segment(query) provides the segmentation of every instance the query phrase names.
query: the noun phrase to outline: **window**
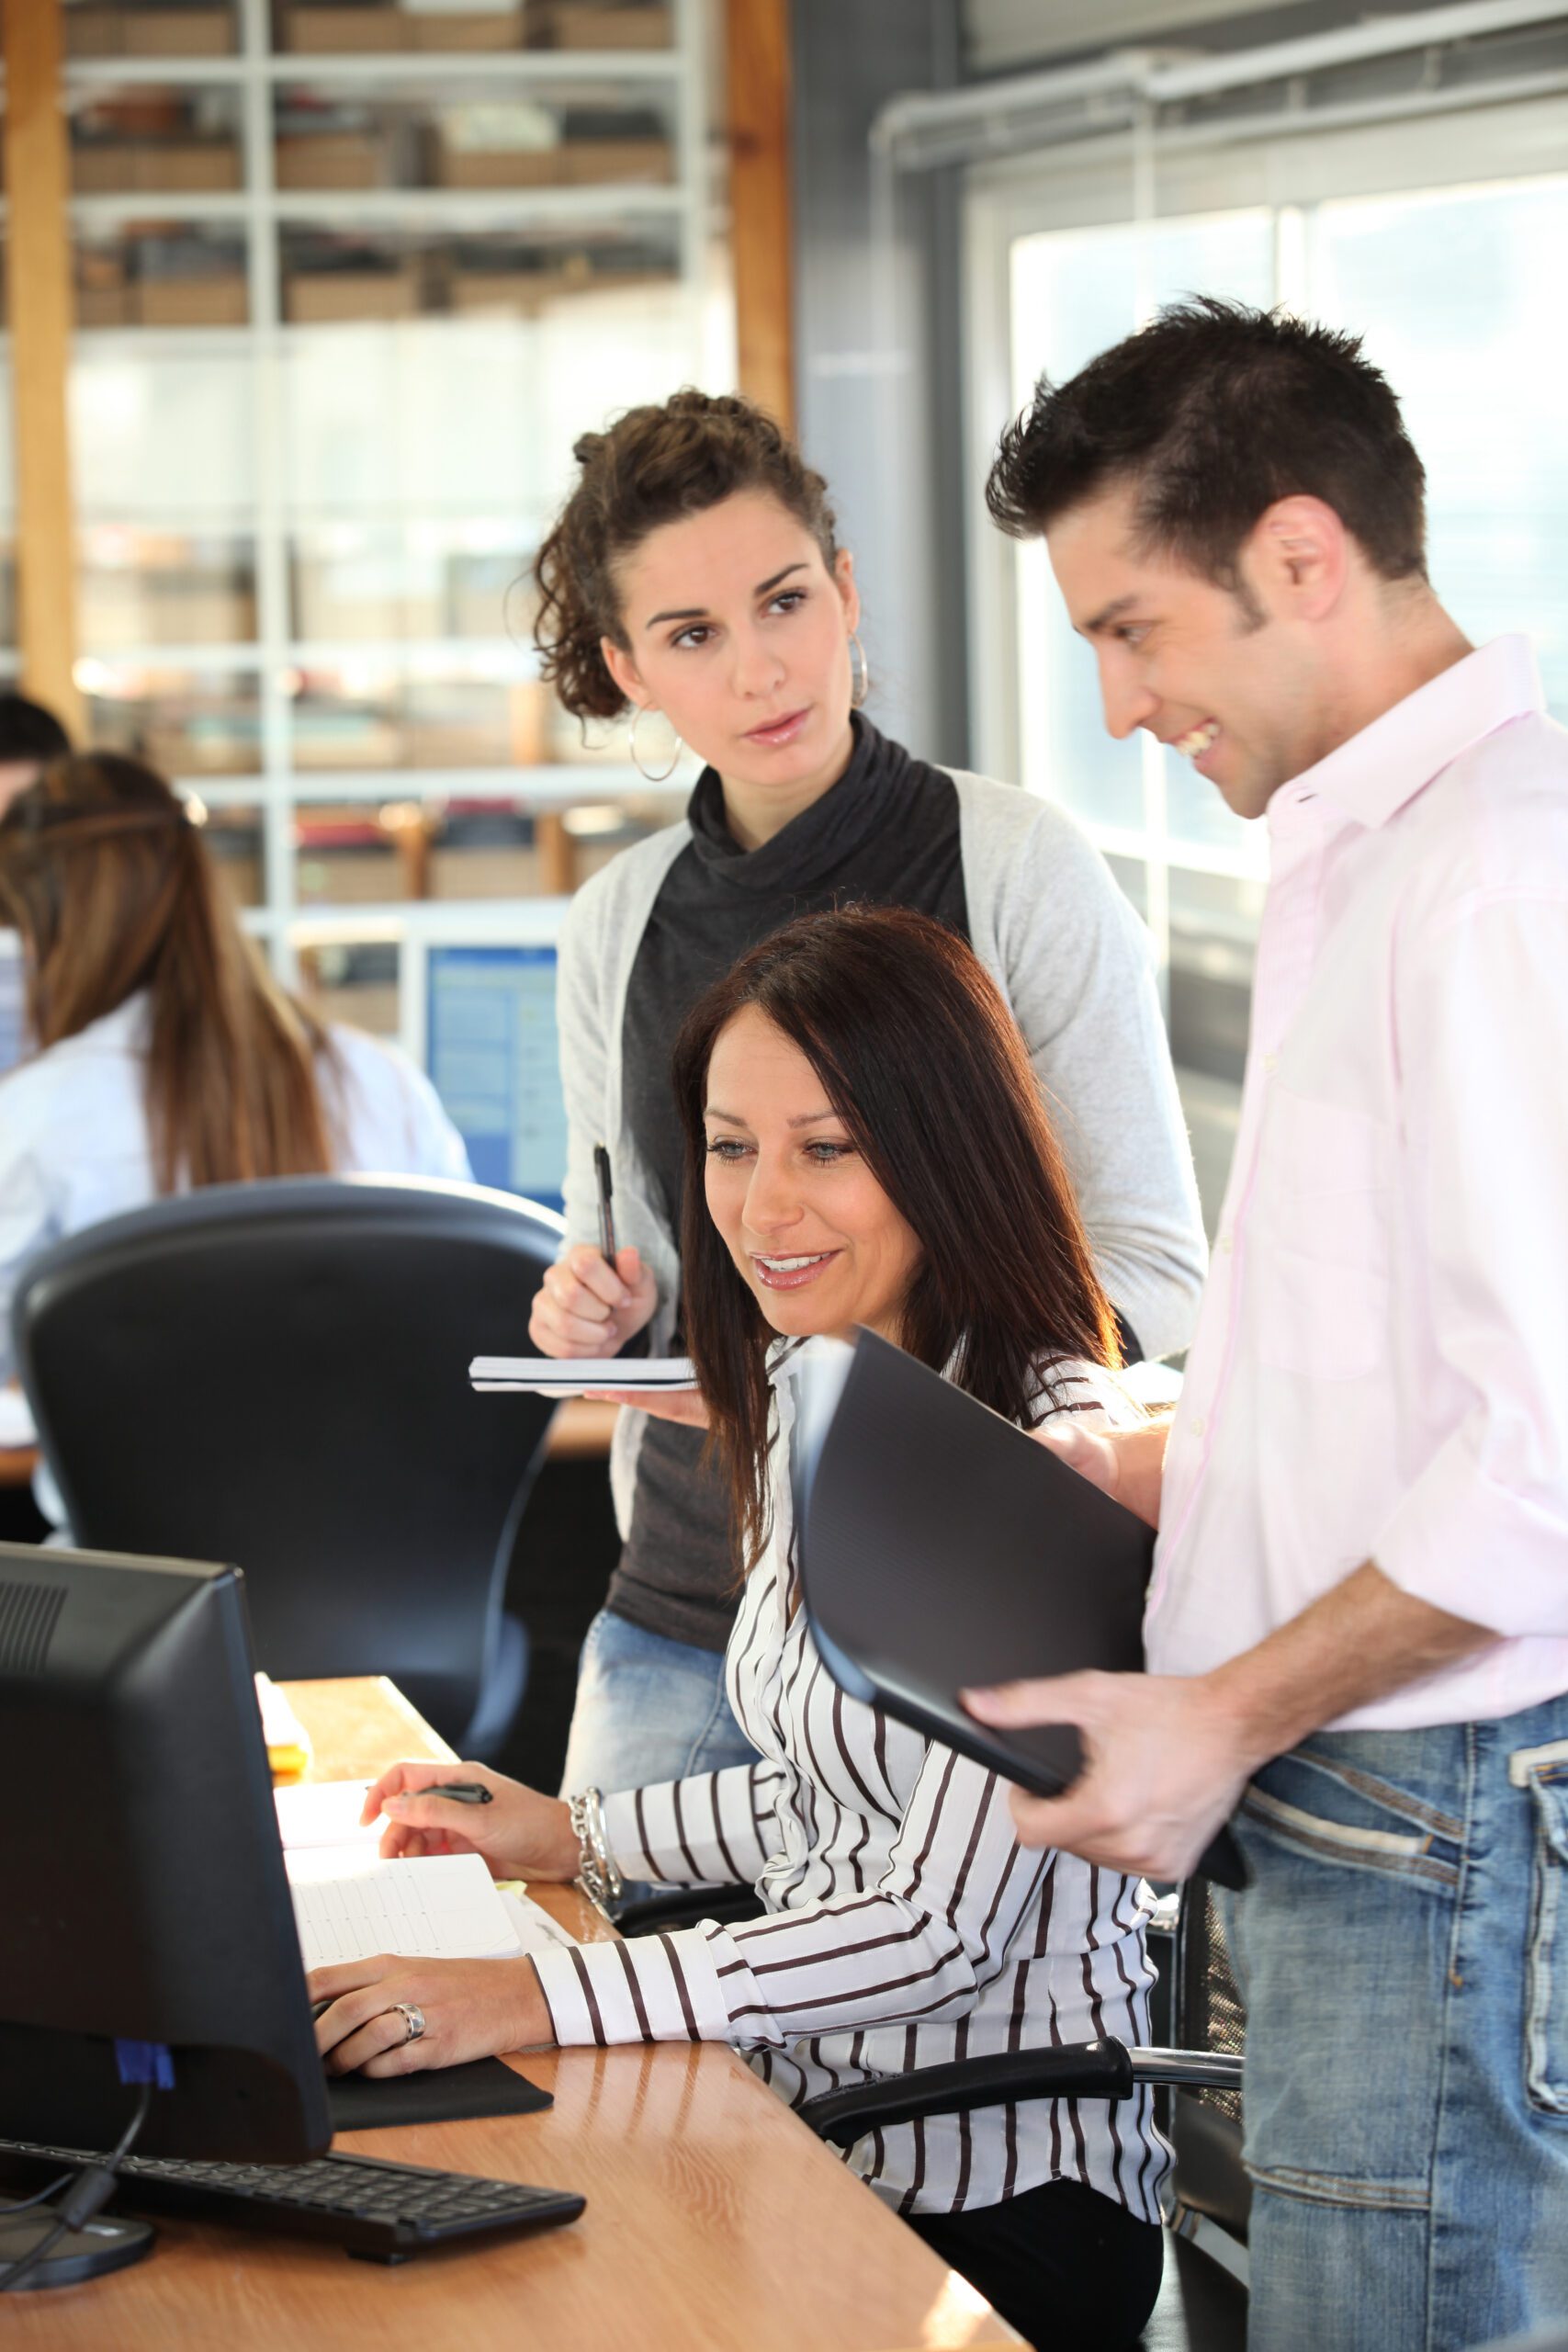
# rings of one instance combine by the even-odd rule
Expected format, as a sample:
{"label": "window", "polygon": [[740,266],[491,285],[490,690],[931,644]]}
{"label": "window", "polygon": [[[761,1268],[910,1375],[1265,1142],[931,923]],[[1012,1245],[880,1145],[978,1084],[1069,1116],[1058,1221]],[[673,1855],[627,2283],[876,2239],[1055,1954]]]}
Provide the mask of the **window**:
{"label": "window", "polygon": [[[1061,379],[1168,300],[1192,290],[1274,303],[1356,330],[1394,386],[1427,472],[1430,573],[1438,594],[1474,641],[1522,628],[1535,639],[1550,707],[1568,720],[1568,450],[1561,429],[1561,388],[1568,364],[1568,316],[1548,295],[1568,243],[1568,176],[1476,179],[1468,185],[1332,193],[1333,160],[1316,155],[1304,198],[1136,220],[1085,221],[1060,170],[984,197],[972,208],[970,252],[981,285],[1005,303],[1006,404],[1016,412],[1043,369]],[[1204,779],[1146,735],[1117,745],[1103,731],[1093,659],[1066,625],[1041,546],[989,547],[976,539],[981,605],[995,650],[978,656],[980,761],[1069,807],[1100,843],[1154,933],[1210,1225],[1216,1215],[1234,1126],[1267,853],[1261,828],[1234,819]],[[993,409],[974,420],[976,444],[994,443],[1001,383],[998,370],[972,387]],[[1208,184],[1246,186],[1258,176],[1234,156],[1213,164]],[[1452,169],[1465,151],[1463,120],[1445,125]]]}

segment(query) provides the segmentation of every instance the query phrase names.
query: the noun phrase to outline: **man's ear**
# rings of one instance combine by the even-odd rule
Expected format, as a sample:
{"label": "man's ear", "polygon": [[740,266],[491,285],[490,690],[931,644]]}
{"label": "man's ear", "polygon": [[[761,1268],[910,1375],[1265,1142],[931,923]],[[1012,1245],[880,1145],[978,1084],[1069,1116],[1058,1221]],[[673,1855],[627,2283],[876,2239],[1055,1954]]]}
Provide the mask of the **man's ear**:
{"label": "man's ear", "polygon": [[651,700],[630,654],[607,636],[602,636],[600,641],[601,653],[612,679],[629,702],[636,706],[646,706]]}
{"label": "man's ear", "polygon": [[1274,502],[1258,519],[1241,549],[1243,575],[1273,614],[1304,620],[1325,618],[1341,601],[1351,571],[1351,540],[1340,515],[1325,501],[1302,492]]}

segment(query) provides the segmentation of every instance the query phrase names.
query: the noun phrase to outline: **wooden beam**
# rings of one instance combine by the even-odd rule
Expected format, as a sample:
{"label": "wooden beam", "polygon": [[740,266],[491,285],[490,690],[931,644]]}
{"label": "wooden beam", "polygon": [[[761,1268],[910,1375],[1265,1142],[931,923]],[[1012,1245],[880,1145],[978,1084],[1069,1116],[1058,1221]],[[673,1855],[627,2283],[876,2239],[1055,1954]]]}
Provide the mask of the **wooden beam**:
{"label": "wooden beam", "polygon": [[727,103],[739,389],[764,407],[793,435],[796,426],[794,371],[790,0],[726,0]]}
{"label": "wooden beam", "polygon": [[22,689],[53,709],[75,739],[82,733],[84,713],[73,673],[76,655],[74,533],[66,391],[72,316],[68,146],[61,88],[61,0],[0,0],[0,38],[6,64],[5,180],[8,209],[7,266],[12,360],[19,633]]}

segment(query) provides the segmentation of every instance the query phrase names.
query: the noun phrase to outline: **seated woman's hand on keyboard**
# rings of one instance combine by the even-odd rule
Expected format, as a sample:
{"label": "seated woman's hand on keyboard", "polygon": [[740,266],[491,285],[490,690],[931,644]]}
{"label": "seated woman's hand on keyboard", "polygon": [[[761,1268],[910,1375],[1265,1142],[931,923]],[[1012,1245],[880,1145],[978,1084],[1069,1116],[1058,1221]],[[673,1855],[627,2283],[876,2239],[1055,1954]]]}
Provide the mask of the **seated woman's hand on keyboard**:
{"label": "seated woman's hand on keyboard", "polygon": [[554,2044],[556,2032],[531,1958],[458,1960],[381,1955],[316,1969],[307,1978],[311,2002],[328,2004],[315,2022],[316,2041],[329,2073],[386,2076],[460,2064],[525,2047]]}
{"label": "seated woman's hand on keyboard", "polygon": [[[567,1882],[576,1875],[581,1852],[565,1803],[544,1795],[480,1765],[408,1760],[391,1766],[368,1790],[361,1817],[367,1825],[383,1814],[389,1822],[379,1849],[383,1859],[474,1852],[483,1857],[493,1876]],[[424,1794],[425,1789],[456,1782],[476,1783],[491,1791],[491,1803],[475,1804]]]}

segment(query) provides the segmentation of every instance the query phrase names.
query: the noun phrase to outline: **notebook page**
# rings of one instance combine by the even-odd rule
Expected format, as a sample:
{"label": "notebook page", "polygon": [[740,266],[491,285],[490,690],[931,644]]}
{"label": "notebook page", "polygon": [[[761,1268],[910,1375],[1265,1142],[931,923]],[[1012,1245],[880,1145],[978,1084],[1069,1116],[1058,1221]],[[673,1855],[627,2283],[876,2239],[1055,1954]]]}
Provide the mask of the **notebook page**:
{"label": "notebook page", "polygon": [[525,1893],[513,1892],[514,1883],[498,1889],[504,1910],[516,1933],[519,1949],[525,1954],[553,1948],[570,1948],[576,1939],[547,1912]]}
{"label": "notebook page", "polygon": [[362,1780],[350,1781],[300,1782],[274,1789],[274,1798],[284,1849],[354,1847],[364,1841],[374,1849],[387,1826],[383,1817],[362,1828],[359,1818],[371,1782]]}
{"label": "notebook page", "polygon": [[321,1873],[321,1849],[285,1857],[301,1946],[308,1969],[383,1953],[446,1958],[513,1956],[519,1941],[484,1862],[476,1855],[438,1856],[363,1864],[340,1876]]}

